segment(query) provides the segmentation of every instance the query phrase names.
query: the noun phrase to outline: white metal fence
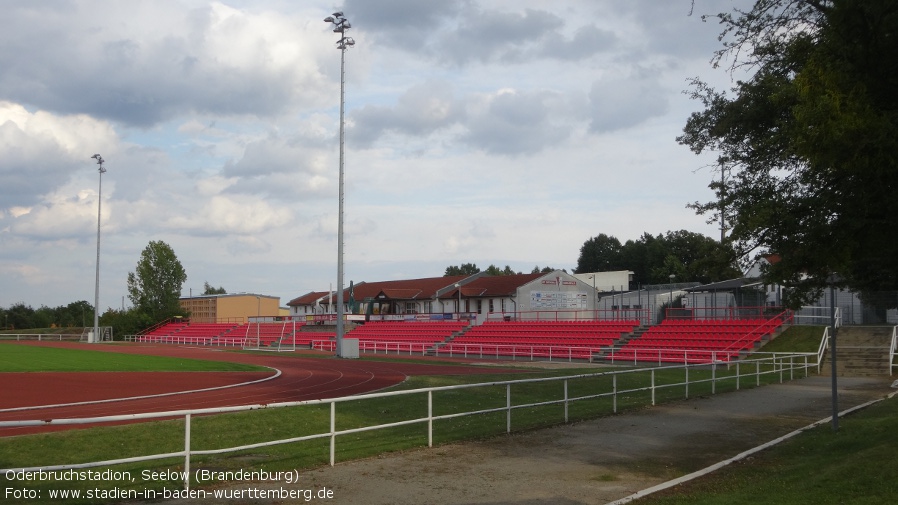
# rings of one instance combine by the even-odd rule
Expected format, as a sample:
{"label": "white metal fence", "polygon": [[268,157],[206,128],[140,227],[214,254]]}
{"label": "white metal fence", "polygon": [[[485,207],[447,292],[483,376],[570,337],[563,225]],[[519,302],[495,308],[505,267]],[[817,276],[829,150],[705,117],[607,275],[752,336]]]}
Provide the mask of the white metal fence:
{"label": "white metal fence", "polygon": [[[434,421],[492,413],[505,412],[506,433],[512,431],[513,411],[546,405],[564,405],[564,423],[569,421],[568,408],[571,402],[610,397],[616,414],[619,395],[650,391],[652,406],[656,401],[656,393],[661,389],[683,387],[688,399],[690,386],[710,382],[711,392],[715,395],[718,382],[733,379],[737,390],[751,382],[756,386],[760,385],[762,375],[772,375],[781,382],[796,378],[796,374],[807,376],[810,368],[819,366],[812,360],[814,354],[782,354],[763,358],[702,368],[711,370],[710,378],[690,378],[690,372],[700,365],[678,365],[655,368],[622,370],[560,377],[516,380],[376,393],[340,398],[254,405],[70,419],[0,421],[0,428],[13,427],[59,425],[76,425],[173,418],[184,418],[184,446],[180,451],[76,464],[64,464],[27,468],[2,469],[0,473],[80,469],[173,458],[184,458],[184,487],[189,490],[191,456],[220,454],[283,444],[326,438],[330,440],[330,464],[334,465],[337,437],[350,434],[416,424],[427,424],[427,446],[433,446]],[[192,416],[276,408],[313,406],[330,405],[330,430],[303,436],[218,449],[198,449],[191,446],[191,420]],[[414,395],[426,395],[426,416],[397,422],[370,425],[349,429],[337,429],[337,404],[396,396],[409,396],[409,402],[415,401]],[[434,392],[497,386],[505,386],[505,406],[439,415],[434,415]],[[514,404],[512,392],[513,387],[541,382],[555,382],[563,385],[561,396],[537,402]],[[569,381],[598,377],[611,377],[610,389],[592,391],[588,394],[573,397],[568,394]],[[663,370],[682,370],[686,373],[684,382],[664,383],[657,381],[656,374]],[[618,377],[639,373],[648,385],[626,389],[618,388]],[[729,370],[730,374],[718,375],[718,369]]]}
{"label": "white metal fence", "polygon": [[890,375],[894,375],[894,368],[896,365],[895,361],[898,359],[898,326],[894,326],[891,341],[889,353],[890,365],[889,367]]}

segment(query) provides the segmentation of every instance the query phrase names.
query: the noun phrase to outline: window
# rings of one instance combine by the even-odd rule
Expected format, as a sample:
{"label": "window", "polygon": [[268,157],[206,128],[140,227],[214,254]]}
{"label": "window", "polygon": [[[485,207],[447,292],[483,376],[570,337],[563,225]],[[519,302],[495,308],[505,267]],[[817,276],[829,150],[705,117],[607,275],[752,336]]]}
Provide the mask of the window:
{"label": "window", "polygon": [[417,308],[417,303],[415,302],[406,302],[405,307],[405,313],[412,314],[417,314],[418,312]]}

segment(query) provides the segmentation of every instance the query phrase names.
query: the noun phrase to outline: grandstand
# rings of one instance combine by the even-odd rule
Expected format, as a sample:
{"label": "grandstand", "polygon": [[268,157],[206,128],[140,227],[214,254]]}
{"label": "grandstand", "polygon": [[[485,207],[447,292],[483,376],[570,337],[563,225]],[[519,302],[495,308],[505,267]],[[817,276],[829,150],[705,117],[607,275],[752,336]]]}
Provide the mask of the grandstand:
{"label": "grandstand", "polygon": [[[638,320],[488,321],[478,325],[467,321],[443,320],[370,321],[350,329],[344,337],[358,340],[360,352],[433,355],[451,357],[574,360],[619,362],[694,363],[729,362],[740,358],[753,351],[772,336],[782,323],[780,318],[767,319],[755,317],[746,319],[694,320],[667,319],[656,326],[645,326]],[[242,347],[255,349],[298,348],[332,351],[336,348],[335,333],[331,331],[302,331],[305,323],[293,321],[261,321],[245,324],[223,323],[191,323],[187,321],[173,321],[152,329],[135,339],[143,342]]]}
{"label": "grandstand", "polygon": [[380,352],[391,352],[424,353],[432,350],[442,343],[468,328],[468,321],[384,321],[382,322],[370,322],[357,327],[346,334],[347,338],[359,339],[359,351]]}
{"label": "grandstand", "polygon": [[604,358],[611,361],[701,363],[735,360],[759,347],[765,339],[769,339],[781,325],[781,320],[777,318],[769,319],[753,318],[749,319],[708,320],[684,320],[668,319],[642,333],[638,332],[619,347],[610,351]]}
{"label": "grandstand", "polygon": [[490,322],[474,327],[437,349],[436,355],[487,356],[509,356],[513,357],[582,359],[591,360],[593,355],[602,351],[614,344],[624,335],[631,333],[640,324],[637,320],[617,321],[534,321]]}

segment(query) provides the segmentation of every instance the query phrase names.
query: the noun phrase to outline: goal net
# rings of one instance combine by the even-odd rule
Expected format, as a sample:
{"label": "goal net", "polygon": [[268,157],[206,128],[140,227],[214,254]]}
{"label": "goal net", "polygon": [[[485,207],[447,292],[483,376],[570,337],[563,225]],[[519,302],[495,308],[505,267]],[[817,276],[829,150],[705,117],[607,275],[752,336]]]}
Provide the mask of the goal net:
{"label": "goal net", "polygon": [[277,316],[266,316],[262,317],[250,317],[246,327],[246,334],[243,349],[248,350],[285,351],[296,351],[295,335],[299,328],[292,318]]}

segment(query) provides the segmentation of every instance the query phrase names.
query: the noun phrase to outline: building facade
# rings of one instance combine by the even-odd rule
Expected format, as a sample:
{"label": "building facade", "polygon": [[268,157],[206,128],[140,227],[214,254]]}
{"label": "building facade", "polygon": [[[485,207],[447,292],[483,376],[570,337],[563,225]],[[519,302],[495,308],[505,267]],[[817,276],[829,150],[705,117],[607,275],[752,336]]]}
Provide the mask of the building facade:
{"label": "building facade", "polygon": [[[482,273],[467,276],[453,276],[378,282],[364,282],[353,285],[344,291],[344,312],[349,320],[456,319],[471,320],[478,324],[488,320],[550,319],[555,320],[596,318],[596,290],[589,284],[561,270],[546,273],[493,276]],[[309,292],[287,303],[291,316],[302,317],[309,321],[323,322],[336,319],[336,296],[334,292]]]}
{"label": "building facade", "polygon": [[280,304],[280,297],[247,293],[238,294],[225,294],[184,297],[179,299],[180,307],[187,312],[191,321],[201,323],[247,323],[250,318],[281,315]]}

